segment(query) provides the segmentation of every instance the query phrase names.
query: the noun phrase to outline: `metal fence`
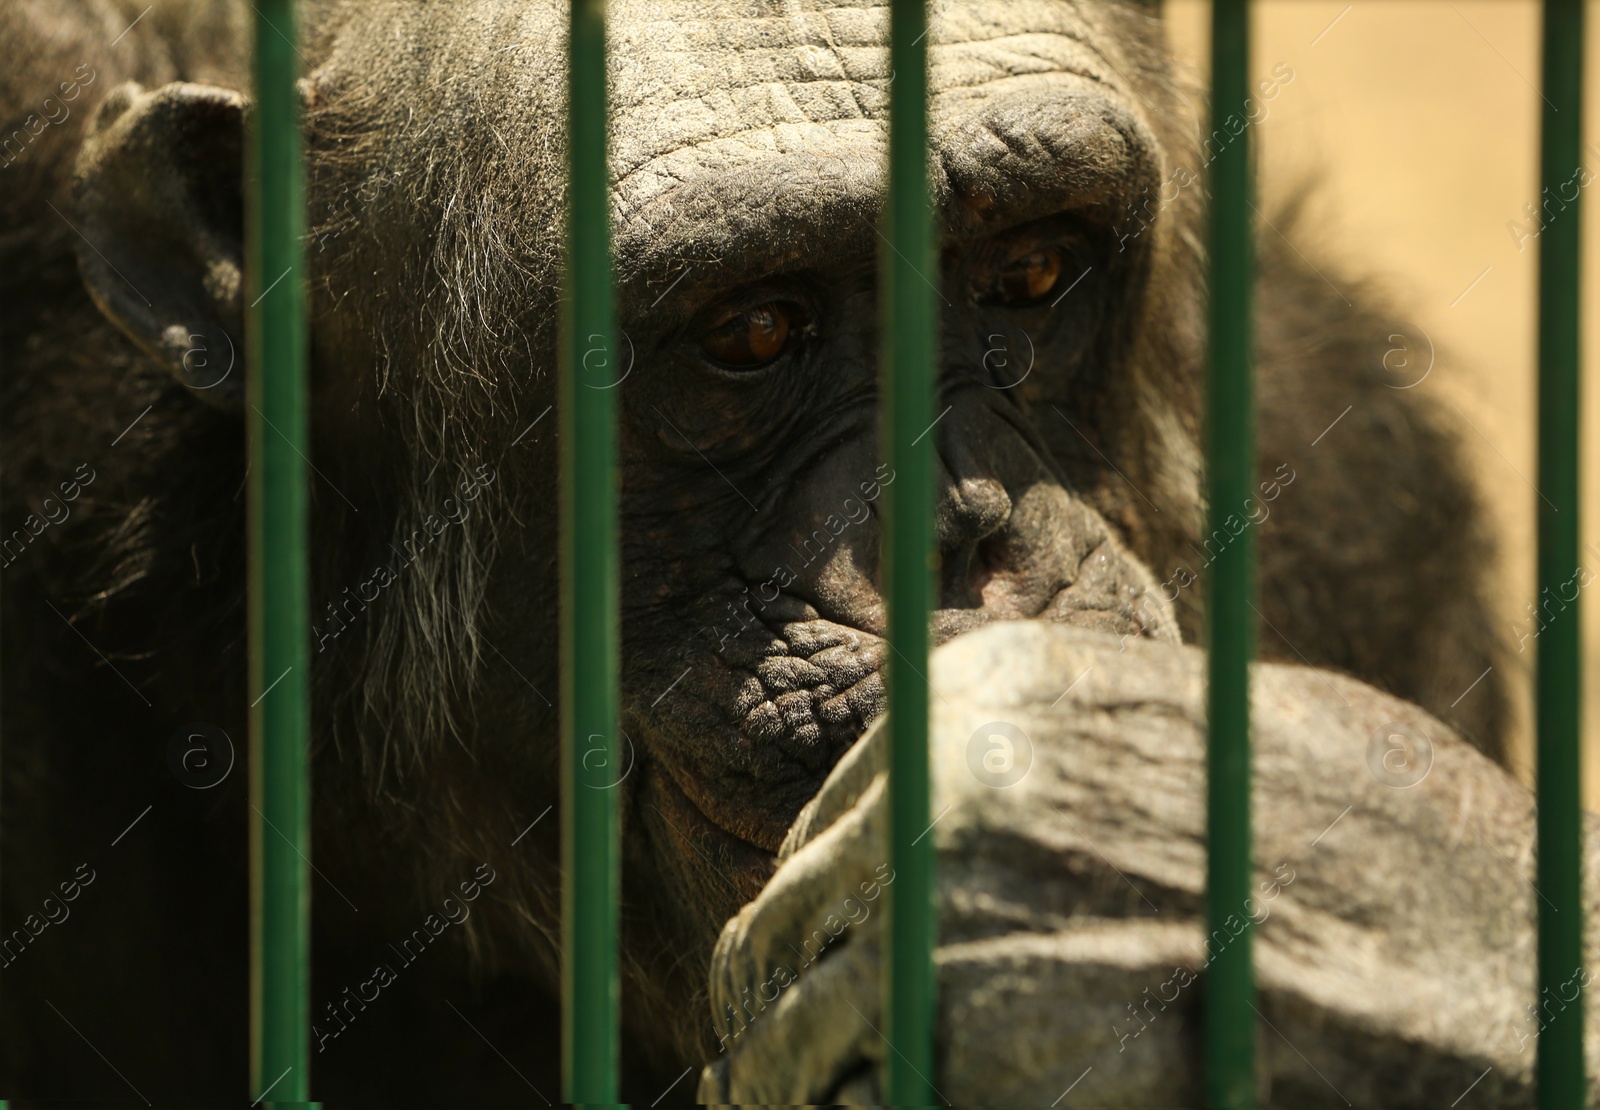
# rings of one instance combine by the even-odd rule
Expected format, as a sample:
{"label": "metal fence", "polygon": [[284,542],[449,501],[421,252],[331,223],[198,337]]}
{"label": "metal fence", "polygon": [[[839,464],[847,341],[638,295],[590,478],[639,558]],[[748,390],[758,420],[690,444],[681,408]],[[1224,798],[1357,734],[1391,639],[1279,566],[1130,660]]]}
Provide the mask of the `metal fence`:
{"label": "metal fence", "polygon": [[[275,1103],[310,1100],[310,650],[307,333],[304,281],[304,179],[299,122],[298,67],[293,0],[257,0],[254,45],[256,120],[247,152],[247,366],[249,583],[251,1032],[251,1091],[255,1098],[268,1093]],[[262,295],[274,283],[284,286],[282,297]]]}
{"label": "metal fence", "polygon": [[[303,198],[292,0],[256,0],[256,128],[250,149],[249,282],[254,293],[281,282],[292,295],[253,299],[250,328],[250,495],[252,1095],[286,1103],[309,1101],[309,660],[306,327],[302,286]],[[577,1104],[617,1102],[619,1049],[618,905],[620,860],[615,793],[589,777],[612,765],[618,718],[618,570],[614,392],[586,379],[585,352],[609,348],[614,329],[609,241],[604,0],[571,0],[569,267],[561,393],[564,945],[563,1098]],[[890,180],[880,275],[884,315],[882,444],[898,476],[890,495],[884,574],[890,618],[892,886],[886,986],[887,1102],[930,1104],[935,1010],[933,852],[929,823],[927,627],[934,580],[932,440],[910,438],[932,420],[936,383],[934,291],[920,275],[937,272],[927,169],[927,20],[924,0],[893,0]],[[1580,630],[1576,605],[1552,617],[1540,640],[1537,666],[1539,982],[1549,992],[1584,961],[1580,863]],[[1248,531],[1215,559],[1209,603],[1209,923],[1214,931],[1250,894],[1249,665],[1253,650],[1253,539]],[[1222,148],[1212,166],[1209,469],[1213,514],[1250,494],[1254,461],[1252,366],[1252,166],[1248,133]],[[1554,590],[1578,563],[1579,221],[1556,221],[1540,238],[1538,583]],[[1214,953],[1206,974],[1206,1067],[1209,1104],[1233,1109],[1253,1104],[1256,1012],[1248,933]],[[1583,0],[1545,0],[1541,180],[1548,189],[1567,179],[1580,158]],[[1572,1002],[1547,1020],[1538,1042],[1537,1080],[1541,1108],[1584,1105],[1583,1007]],[[1249,0],[1213,0],[1213,112],[1217,125],[1244,106],[1248,92]],[[608,759],[584,761],[598,745]]]}

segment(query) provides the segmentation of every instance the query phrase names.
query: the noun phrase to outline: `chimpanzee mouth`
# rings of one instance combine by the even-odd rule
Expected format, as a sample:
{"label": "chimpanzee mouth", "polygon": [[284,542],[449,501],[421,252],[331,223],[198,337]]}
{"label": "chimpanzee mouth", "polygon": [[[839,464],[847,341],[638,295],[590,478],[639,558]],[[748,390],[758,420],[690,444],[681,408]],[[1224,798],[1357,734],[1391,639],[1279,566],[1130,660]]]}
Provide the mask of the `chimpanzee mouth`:
{"label": "chimpanzee mouth", "polygon": [[[714,667],[702,669],[699,686],[674,715],[643,725],[657,764],[662,815],[694,852],[722,872],[742,892],[753,895],[763,886],[791,824],[841,758],[886,708],[883,669],[893,653],[879,628],[864,628],[827,612],[825,605],[787,592],[766,605],[739,634],[721,637]],[[940,608],[931,617],[936,645],[984,624],[1009,620],[1040,620],[1078,625],[1129,638],[1175,639],[1175,628],[1158,595],[1151,599],[1144,569],[1110,542],[1091,548],[1070,577],[1041,601],[1024,604],[1026,593],[997,578],[990,588],[993,604]]]}

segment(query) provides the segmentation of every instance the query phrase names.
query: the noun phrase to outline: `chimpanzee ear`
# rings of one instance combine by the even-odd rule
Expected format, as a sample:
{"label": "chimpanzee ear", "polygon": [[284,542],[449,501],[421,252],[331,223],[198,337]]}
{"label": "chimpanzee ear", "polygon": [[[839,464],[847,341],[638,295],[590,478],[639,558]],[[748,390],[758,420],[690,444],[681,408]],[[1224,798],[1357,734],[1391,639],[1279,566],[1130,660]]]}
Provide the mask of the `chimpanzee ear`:
{"label": "chimpanzee ear", "polygon": [[236,91],[177,82],[151,92],[129,82],[110,92],[98,110],[77,160],[76,205],[80,223],[77,247],[81,275],[100,310],[145,350],[163,362],[198,397],[225,408],[243,407],[243,152],[246,100]]}

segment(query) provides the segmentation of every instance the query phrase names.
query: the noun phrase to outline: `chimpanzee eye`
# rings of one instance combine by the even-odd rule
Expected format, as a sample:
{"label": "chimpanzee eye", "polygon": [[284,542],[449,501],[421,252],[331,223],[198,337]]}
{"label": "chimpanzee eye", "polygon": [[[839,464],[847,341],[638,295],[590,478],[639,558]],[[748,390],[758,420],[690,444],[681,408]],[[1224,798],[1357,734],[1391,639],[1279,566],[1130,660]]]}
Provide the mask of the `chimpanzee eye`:
{"label": "chimpanzee eye", "polygon": [[709,358],[727,367],[742,370],[758,369],[776,360],[801,334],[805,325],[804,313],[798,305],[787,302],[771,302],[750,309],[734,310],[719,318],[701,338],[701,348]]}
{"label": "chimpanzee eye", "polygon": [[1057,247],[1045,247],[1009,261],[998,273],[989,298],[993,302],[1015,307],[1028,307],[1041,303],[1057,289],[1064,267],[1063,251]]}

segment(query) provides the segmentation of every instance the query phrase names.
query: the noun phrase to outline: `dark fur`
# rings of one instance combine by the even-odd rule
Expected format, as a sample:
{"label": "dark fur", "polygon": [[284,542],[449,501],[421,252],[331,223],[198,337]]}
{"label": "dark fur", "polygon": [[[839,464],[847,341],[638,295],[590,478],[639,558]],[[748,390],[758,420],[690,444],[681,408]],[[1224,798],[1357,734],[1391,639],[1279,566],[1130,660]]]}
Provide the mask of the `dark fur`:
{"label": "dark fur", "polygon": [[[500,1051],[554,1100],[559,901],[555,815],[510,842],[556,800],[555,416],[512,445],[552,401],[558,311],[562,92],[559,5],[320,5],[307,20],[313,350],[316,657],[316,1016],[482,861],[498,874],[467,926],[315,1057],[320,1094],[361,1101],[528,1096]],[[147,1095],[190,1101],[243,1094],[245,1078],[243,436],[239,414],[203,404],[95,310],[78,275],[72,173],[91,104],[122,82],[200,81],[239,88],[246,6],[199,21],[169,2],[110,53],[104,45],[139,12],[136,4],[12,0],[0,9],[0,40],[29,47],[0,77],[0,115],[19,121],[82,60],[96,65],[90,94],[0,177],[0,477],[5,535],[83,461],[97,476],[72,512],[4,571],[4,931],[86,859],[100,876],[66,921],[0,973],[0,1092],[29,1096],[127,1097],[64,1021],[68,1019]],[[842,686],[786,624],[717,642],[726,604],[763,577],[764,529],[804,535],[873,468],[870,309],[877,183],[845,155],[790,167],[792,192],[743,166],[702,176],[647,208],[649,88],[625,83],[618,263],[621,323],[640,344],[641,371],[624,391],[624,717],[638,760],[624,793],[629,1091],[644,1102],[714,1050],[700,981],[719,924],[758,886],[775,839],[879,704],[875,676],[859,679],[847,713],[778,714],[785,683]],[[1354,308],[1264,231],[1260,301],[1261,475],[1293,469],[1261,533],[1261,655],[1346,671],[1425,706],[1499,756],[1507,724],[1504,667],[1452,704],[1499,653],[1487,606],[1489,551],[1476,494],[1431,403],[1383,364],[1406,328],[1339,279]],[[1044,524],[996,554],[981,481],[941,508],[948,577],[940,637],[997,615],[969,592],[968,561],[1073,557],[1081,594],[1056,615],[1134,634],[1197,636],[1203,587],[1178,589],[1175,607],[1128,598],[1203,562],[1199,429],[1203,276],[1198,189],[1185,190],[1124,250],[1106,249],[1071,330],[1094,341],[1040,371],[1014,413],[970,384],[940,435],[947,466],[984,469],[1001,419],[1016,420],[1059,477],[1016,479],[1008,493],[1051,492]],[[995,112],[954,95],[934,117],[948,242],[976,252],[994,227],[1077,207],[1111,245],[1172,166],[1200,166],[1188,97],[1171,83],[1157,26],[1142,8],[1055,4],[1139,88],[1121,109],[1143,129],[1096,180],[1023,102]],[[756,276],[777,262],[822,265],[847,308],[830,339],[840,381],[856,373],[863,387],[822,397],[816,421],[785,432],[813,454],[765,460],[739,393],[701,384],[687,407],[664,384],[686,370],[673,338],[711,289],[695,273],[651,307],[687,265]],[[358,585],[482,464],[496,475],[479,502],[335,635],[324,606]],[[185,790],[165,768],[167,737],[188,721],[212,721],[232,736],[240,765],[215,791]],[[872,629],[876,590],[836,563],[778,606],[809,606],[857,629]],[[857,567],[876,559],[875,519],[837,539]],[[701,436],[758,516],[682,446]],[[947,326],[947,367],[982,364],[971,336]],[[1011,600],[1038,613],[1042,588],[1019,570]],[[154,809],[115,849],[109,841],[149,804]],[[807,254],[787,258],[801,228]]]}

